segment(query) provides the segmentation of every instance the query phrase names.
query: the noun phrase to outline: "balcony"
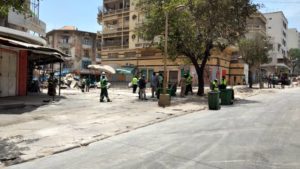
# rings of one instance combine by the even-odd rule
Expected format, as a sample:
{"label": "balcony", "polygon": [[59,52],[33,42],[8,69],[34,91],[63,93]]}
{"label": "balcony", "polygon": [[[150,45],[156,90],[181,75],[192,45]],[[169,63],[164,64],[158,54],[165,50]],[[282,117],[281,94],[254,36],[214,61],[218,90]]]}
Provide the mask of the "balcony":
{"label": "balcony", "polygon": [[263,28],[259,26],[260,27],[254,26],[248,26],[247,29],[248,32],[251,33],[253,32],[263,34],[261,35],[266,36],[266,29]]}
{"label": "balcony", "polygon": [[70,43],[59,42],[58,44],[60,48],[67,49],[69,49],[71,47]]}
{"label": "balcony", "polygon": [[103,0],[104,3],[106,3],[119,2],[123,0]]}
{"label": "balcony", "polygon": [[129,15],[129,9],[130,11],[129,6],[128,8],[120,9],[112,10],[114,9],[108,9],[104,11],[103,12],[103,17],[114,15],[124,13],[128,13]]}
{"label": "balcony", "polygon": [[129,31],[129,23],[127,22],[128,23],[124,23],[124,25],[120,24],[116,25],[104,26],[103,29],[103,34],[118,32]]}
{"label": "balcony", "polygon": [[123,36],[124,37],[128,37],[129,35],[129,31],[123,32],[125,31],[121,32],[122,31],[118,32],[103,32],[103,36],[102,34],[103,39],[110,38],[121,38]]}
{"label": "balcony", "polygon": [[123,47],[121,46],[104,46],[102,47],[102,51],[111,50],[125,49],[128,49],[129,47],[128,43],[127,45],[123,45]]}
{"label": "balcony", "polygon": [[136,43],[135,46],[137,48],[145,48],[150,47],[150,43],[148,42],[145,42],[141,43]]}

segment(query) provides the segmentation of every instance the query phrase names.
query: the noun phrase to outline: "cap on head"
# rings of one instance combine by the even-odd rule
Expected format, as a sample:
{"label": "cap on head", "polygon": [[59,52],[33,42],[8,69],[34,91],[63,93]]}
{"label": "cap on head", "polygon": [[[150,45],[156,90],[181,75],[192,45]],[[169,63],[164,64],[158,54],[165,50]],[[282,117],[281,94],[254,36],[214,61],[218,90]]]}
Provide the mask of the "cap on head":
{"label": "cap on head", "polygon": [[107,73],[103,72],[102,71],[102,75],[105,75]]}

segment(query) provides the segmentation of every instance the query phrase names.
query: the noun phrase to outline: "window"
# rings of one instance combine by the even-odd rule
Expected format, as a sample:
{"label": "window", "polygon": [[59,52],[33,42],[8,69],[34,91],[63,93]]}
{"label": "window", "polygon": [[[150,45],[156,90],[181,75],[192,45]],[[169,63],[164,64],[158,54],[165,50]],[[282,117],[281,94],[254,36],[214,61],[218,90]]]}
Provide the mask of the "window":
{"label": "window", "polygon": [[283,46],[286,46],[286,42],[283,38],[282,41]]}
{"label": "window", "polygon": [[84,50],[84,57],[88,57],[89,59],[89,50]]}
{"label": "window", "polygon": [[269,20],[272,20],[272,18],[269,18]]}
{"label": "window", "polygon": [[111,58],[118,58],[118,53],[108,53],[108,57]]}
{"label": "window", "polygon": [[91,61],[87,60],[83,60],[82,63],[82,69],[88,69],[88,65],[91,65]]}
{"label": "window", "polygon": [[286,34],[283,30],[283,34],[285,38],[286,36]]}
{"label": "window", "polygon": [[65,50],[64,52],[67,56],[69,54],[69,50]]}
{"label": "window", "polygon": [[127,58],[134,57],[136,57],[136,52],[125,52],[124,56]]}
{"label": "window", "polygon": [[69,43],[69,37],[67,36],[63,36],[62,39],[62,43]]}
{"label": "window", "polygon": [[84,38],[82,42],[84,45],[91,45],[91,42],[89,38]]}
{"label": "window", "polygon": [[271,29],[271,27],[268,27],[268,29]]}
{"label": "window", "polygon": [[287,24],[283,21],[283,26],[286,30],[287,27]]}

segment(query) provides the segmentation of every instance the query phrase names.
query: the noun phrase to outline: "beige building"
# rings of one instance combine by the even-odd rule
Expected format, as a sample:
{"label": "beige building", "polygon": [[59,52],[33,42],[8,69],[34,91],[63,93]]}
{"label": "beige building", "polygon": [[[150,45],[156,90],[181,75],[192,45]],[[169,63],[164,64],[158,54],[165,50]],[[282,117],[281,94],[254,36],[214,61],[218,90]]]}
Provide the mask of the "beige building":
{"label": "beige building", "polygon": [[62,51],[66,54],[72,56],[69,60],[64,63],[63,67],[65,72],[74,72],[78,74],[89,74],[90,70],[86,67],[89,66],[87,65],[100,63],[100,59],[97,55],[97,49],[99,45],[97,41],[96,33],[87,32],[78,30],[75,26],[65,26],[62,28],[53,30],[47,33],[47,39],[49,47],[53,47]]}
{"label": "beige building", "polygon": [[[133,70],[133,68],[137,68],[137,71],[145,75],[150,79],[152,72],[163,72],[163,60],[161,51],[149,47],[149,43],[145,41],[135,33],[135,28],[144,21],[144,16],[135,8],[136,1],[132,0],[103,0],[103,8],[99,10],[98,21],[102,26],[102,31],[97,33],[102,36],[102,45],[100,54],[101,56],[102,63],[111,65],[116,68]],[[229,75],[229,70],[230,58],[222,58],[220,55],[210,58],[205,75],[205,80],[208,85],[210,80],[217,78],[221,78],[222,75]],[[168,72],[167,74],[169,82],[178,82],[184,72],[189,71],[194,77],[194,84],[197,83],[196,72],[194,68],[189,62],[182,58],[175,61],[168,60],[167,64],[168,66]]]}
{"label": "beige building", "polygon": [[[137,68],[139,72],[146,75],[149,79],[153,71],[154,72],[163,72],[163,60],[161,51],[149,47],[149,43],[145,41],[135,33],[135,28],[144,21],[144,16],[135,8],[136,1],[132,0],[103,0],[103,8],[99,10],[98,21],[102,26],[102,31],[97,33],[102,36],[102,45],[100,54],[101,56],[102,63],[111,65],[116,68],[124,68],[128,69],[133,68]],[[226,76],[230,84],[242,84],[247,82],[248,67],[241,60],[234,48],[231,47],[226,50],[223,53],[215,50],[212,51],[212,55],[209,61],[208,61],[204,75],[206,84],[209,84],[210,81],[214,79],[221,79],[222,76]],[[197,84],[197,75],[193,65],[184,58],[173,61],[169,60],[167,61],[168,69],[167,77],[170,82],[178,82],[184,72],[189,71],[194,78],[194,84]],[[246,36],[254,36],[255,33],[266,34],[266,19],[262,14],[258,14],[249,19],[248,29],[249,33]]]}

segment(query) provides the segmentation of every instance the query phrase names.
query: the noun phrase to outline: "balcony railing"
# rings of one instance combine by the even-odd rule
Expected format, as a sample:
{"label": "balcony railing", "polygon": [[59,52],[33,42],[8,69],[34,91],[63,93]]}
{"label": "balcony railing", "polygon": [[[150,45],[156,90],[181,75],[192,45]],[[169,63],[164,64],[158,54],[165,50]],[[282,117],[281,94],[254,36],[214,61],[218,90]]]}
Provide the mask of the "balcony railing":
{"label": "balcony railing", "polygon": [[143,43],[139,43],[135,44],[135,47],[138,48],[143,48],[150,47],[150,43],[149,42],[145,42]]}
{"label": "balcony railing", "polygon": [[129,12],[129,6],[128,8],[113,10],[107,10],[103,11],[103,16],[105,16],[117,14],[124,12]]}
{"label": "balcony railing", "polygon": [[123,49],[125,49],[129,48],[129,45],[128,44],[124,44],[123,47],[121,45],[117,46],[102,46],[102,51],[107,50]]}

